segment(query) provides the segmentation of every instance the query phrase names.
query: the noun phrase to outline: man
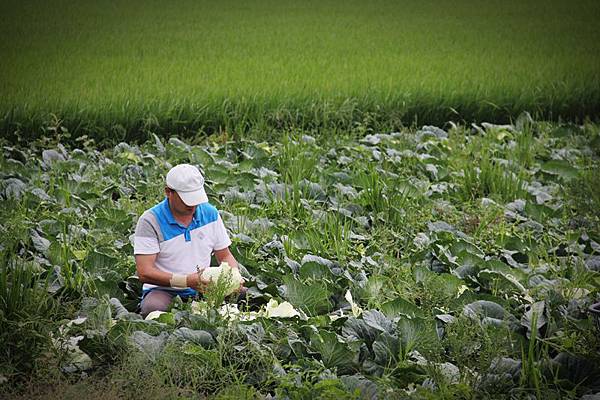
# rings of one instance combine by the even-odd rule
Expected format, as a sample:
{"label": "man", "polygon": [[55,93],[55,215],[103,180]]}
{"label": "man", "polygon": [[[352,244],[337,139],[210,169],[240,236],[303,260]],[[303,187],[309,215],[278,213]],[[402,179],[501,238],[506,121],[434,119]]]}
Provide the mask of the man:
{"label": "man", "polygon": [[204,179],[197,167],[187,164],[181,164],[172,168],[166,176],[165,199],[161,202],[143,213],[137,224],[134,237],[134,251],[138,276],[144,284],[141,307],[141,313],[144,317],[154,310],[165,311],[174,297],[179,296],[183,299],[195,296],[204,289],[209,282],[200,278],[201,270],[209,266],[213,252],[219,264],[224,261],[236,269],[238,265],[229,248],[231,242],[217,209],[209,203],[204,187]]}

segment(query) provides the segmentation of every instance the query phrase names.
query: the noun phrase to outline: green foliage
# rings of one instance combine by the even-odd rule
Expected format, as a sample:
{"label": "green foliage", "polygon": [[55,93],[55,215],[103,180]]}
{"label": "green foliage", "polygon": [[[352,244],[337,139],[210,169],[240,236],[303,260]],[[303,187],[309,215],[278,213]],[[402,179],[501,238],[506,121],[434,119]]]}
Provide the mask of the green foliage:
{"label": "green foliage", "polygon": [[0,349],[0,375],[12,381],[17,381],[26,379],[28,375],[39,372],[47,367],[46,363],[53,358],[52,334],[58,328],[56,319],[60,314],[57,301],[47,291],[47,282],[41,275],[39,265],[32,261],[27,262],[10,254],[15,249],[4,249],[0,254]]}
{"label": "green foliage", "polygon": [[[470,318],[460,317],[458,320],[446,326],[445,333],[444,343],[449,353],[450,359],[457,365],[463,366],[469,369],[473,373],[477,371],[482,372],[486,371],[494,359],[500,357],[507,357],[514,356],[518,354],[519,349],[514,347],[510,333],[506,327],[499,327],[482,325],[477,321]],[[466,378],[474,383],[476,377],[471,375]]]}
{"label": "green foliage", "polygon": [[320,398],[333,400],[338,399],[348,400],[361,398],[359,389],[351,390],[338,378],[332,375],[319,364],[304,361],[297,365],[291,366],[290,373],[281,377],[275,392],[278,397],[286,397],[295,400],[307,400],[316,398]]}
{"label": "green foliage", "polygon": [[531,167],[535,160],[537,149],[538,144],[535,139],[534,134],[533,127],[530,125],[526,125],[522,131],[516,133],[516,147],[514,157],[519,162],[522,167],[527,168]]}
{"label": "green foliage", "polygon": [[[587,310],[600,292],[598,227],[591,223],[597,159],[592,156],[598,125],[564,126],[537,123],[525,114],[512,126],[483,125],[458,126],[446,131],[435,127],[376,134],[362,126],[362,137],[346,134],[311,137],[309,132],[284,130],[275,141],[233,140],[225,134],[192,144],[173,138],[165,143],[156,135],[140,146],[124,143],[102,150],[92,141],[80,141],[81,149],[64,148],[57,136],[22,147],[4,146],[1,153],[0,208],[0,251],[5,259],[0,282],[2,338],[5,358],[0,375],[7,392],[19,389],[17,377],[38,377],[35,372],[43,364],[56,372],[38,380],[59,394],[84,393],[78,379],[84,371],[90,378],[90,397],[105,390],[107,397],[261,397],[328,398],[429,398],[546,395],[576,397],[595,390],[598,340]],[[138,215],[162,198],[161,185],[170,165],[186,161],[203,167],[210,202],[218,208],[234,242],[232,248],[248,285],[248,303],[237,310],[218,281],[197,304],[176,299],[167,312],[154,320],[144,320],[134,312],[140,293],[130,239]],[[297,311],[292,318],[268,314],[263,305],[289,301]],[[64,374],[65,386],[53,377]]]}
{"label": "green foliage", "polygon": [[277,165],[277,169],[282,176],[283,182],[292,185],[296,185],[304,179],[313,181],[317,172],[316,167],[318,163],[318,152],[314,151],[314,147],[309,144],[303,142],[301,138],[295,137],[288,134],[281,137],[281,146],[276,159]]}
{"label": "green foliage", "polygon": [[334,257],[339,260],[346,260],[352,253],[352,243],[349,239],[352,231],[353,225],[352,220],[343,216],[337,215],[333,213],[327,213],[322,218],[313,221],[313,223],[306,227],[305,233],[305,237],[309,245],[316,253]]}
{"label": "green foliage", "polygon": [[568,182],[566,188],[569,201],[573,208],[572,213],[575,224],[576,224],[596,230],[600,227],[600,219],[597,212],[600,208],[600,185],[597,184],[600,173],[600,167],[596,164],[590,163],[580,170],[577,178]]}
{"label": "green foliage", "polygon": [[462,188],[462,195],[465,200],[477,199],[483,197],[489,197],[506,202],[521,198],[525,195],[524,181],[520,174],[515,174],[511,169],[495,160],[492,159],[485,153],[478,162],[469,162],[465,165],[464,172],[464,182]]}
{"label": "green foliage", "polygon": [[234,385],[226,388],[220,391],[214,398],[216,400],[252,400],[258,398],[258,393],[254,387],[247,385]]}
{"label": "green foliage", "polygon": [[321,282],[314,282],[304,283],[292,277],[286,277],[284,280],[286,287],[286,298],[294,305],[305,311],[309,315],[313,316],[325,313],[331,309],[331,305],[329,299],[330,294],[328,291],[326,286]]}
{"label": "green foliage", "polygon": [[150,362],[144,354],[131,350],[118,368],[113,371],[112,380],[128,382],[121,390],[124,397],[145,396],[148,390],[152,392],[162,390],[173,393],[174,388],[180,395],[192,396],[218,394],[217,397],[228,398],[232,387],[243,387],[248,397],[253,391],[247,388],[251,385],[257,388],[265,387],[270,384],[270,372],[272,368],[273,358],[271,354],[238,334],[235,329],[225,328],[218,336],[214,348],[208,348],[188,342],[183,345],[179,342],[169,343],[162,349],[154,361]]}

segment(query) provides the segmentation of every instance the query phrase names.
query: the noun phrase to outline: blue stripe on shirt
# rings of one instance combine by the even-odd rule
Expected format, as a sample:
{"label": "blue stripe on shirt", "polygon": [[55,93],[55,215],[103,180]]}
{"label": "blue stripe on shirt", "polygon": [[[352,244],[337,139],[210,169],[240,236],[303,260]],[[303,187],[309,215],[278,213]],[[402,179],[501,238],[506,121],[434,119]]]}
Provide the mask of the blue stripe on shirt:
{"label": "blue stripe on shirt", "polygon": [[191,241],[190,231],[200,228],[213,222],[217,221],[219,215],[217,209],[212,205],[208,203],[203,203],[197,206],[192,221],[188,227],[186,227],[176,221],[170,210],[167,197],[163,201],[151,208],[151,212],[155,215],[162,233],[164,242],[180,235],[184,235],[186,241]]}

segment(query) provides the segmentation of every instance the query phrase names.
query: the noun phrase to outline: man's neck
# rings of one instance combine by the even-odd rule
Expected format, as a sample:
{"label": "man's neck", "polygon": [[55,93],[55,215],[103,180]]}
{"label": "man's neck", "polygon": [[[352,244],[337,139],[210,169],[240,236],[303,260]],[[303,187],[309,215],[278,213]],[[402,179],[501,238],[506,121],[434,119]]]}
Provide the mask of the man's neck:
{"label": "man's neck", "polygon": [[186,227],[189,226],[193,219],[193,216],[180,216],[176,214],[173,214],[175,220],[181,224]]}
{"label": "man's neck", "polygon": [[169,208],[171,213],[176,221],[186,227],[189,226],[193,219],[193,214],[189,215],[184,215],[176,213],[173,209],[169,202]]}

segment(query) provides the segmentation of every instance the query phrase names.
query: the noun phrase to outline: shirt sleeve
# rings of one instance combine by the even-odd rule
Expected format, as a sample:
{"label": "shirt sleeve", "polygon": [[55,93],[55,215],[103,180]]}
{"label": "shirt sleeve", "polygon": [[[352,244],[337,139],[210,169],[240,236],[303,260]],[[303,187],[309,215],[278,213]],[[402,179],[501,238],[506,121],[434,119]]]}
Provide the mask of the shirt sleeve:
{"label": "shirt sleeve", "polygon": [[137,223],[134,238],[134,255],[141,254],[156,254],[160,252],[158,233],[156,231],[146,213],[140,217]]}
{"label": "shirt sleeve", "polygon": [[214,236],[214,241],[213,250],[221,250],[226,248],[230,246],[232,242],[231,241],[228,234],[221,217],[220,214],[215,222],[213,230]]}

